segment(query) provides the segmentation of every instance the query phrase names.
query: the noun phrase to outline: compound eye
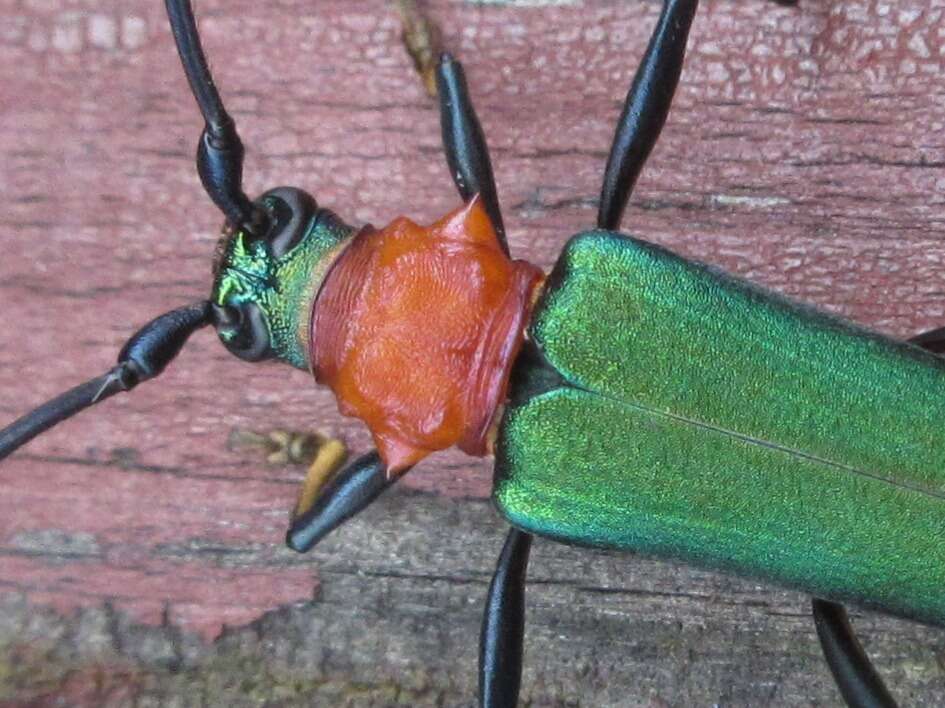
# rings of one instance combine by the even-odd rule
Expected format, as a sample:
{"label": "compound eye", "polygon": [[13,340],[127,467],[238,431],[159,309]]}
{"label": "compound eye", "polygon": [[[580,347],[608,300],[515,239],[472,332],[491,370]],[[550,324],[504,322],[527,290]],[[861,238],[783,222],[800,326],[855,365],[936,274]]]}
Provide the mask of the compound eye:
{"label": "compound eye", "polygon": [[218,334],[225,347],[234,355],[246,361],[255,362],[272,357],[269,330],[264,313],[256,303],[247,302],[236,305],[213,305],[214,323]]}
{"label": "compound eye", "polygon": [[257,202],[266,210],[270,217],[270,225],[265,237],[273,256],[278,259],[293,249],[306,235],[318,208],[314,198],[301,190],[290,187],[279,187],[263,194]]}

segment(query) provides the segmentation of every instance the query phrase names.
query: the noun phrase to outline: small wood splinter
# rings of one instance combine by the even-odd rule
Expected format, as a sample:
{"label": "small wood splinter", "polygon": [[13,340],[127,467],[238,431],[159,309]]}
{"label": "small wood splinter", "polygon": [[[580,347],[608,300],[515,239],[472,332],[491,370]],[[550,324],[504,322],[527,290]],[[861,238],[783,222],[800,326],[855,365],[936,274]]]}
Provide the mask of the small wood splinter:
{"label": "small wood splinter", "polygon": [[435,74],[438,58],[442,50],[441,32],[438,26],[430,19],[416,0],[395,0],[395,6],[401,18],[403,28],[402,41],[417,71],[420,75],[427,93],[432,98],[437,98],[437,88]]}
{"label": "small wood splinter", "polygon": [[293,431],[277,429],[262,433],[248,430],[233,429],[226,444],[229,450],[255,449],[264,453],[267,464],[276,465],[308,465],[308,471],[302,483],[298,498],[291,516],[295,518],[310,509],[323,486],[344,463],[348,456],[348,449],[343,441],[323,433]]}
{"label": "small wood splinter", "polygon": [[298,499],[291,515],[293,519],[304,514],[311,509],[317,498],[319,493],[327,482],[344,464],[348,455],[347,447],[340,439],[328,438],[320,445],[314,458],[302,483]]}

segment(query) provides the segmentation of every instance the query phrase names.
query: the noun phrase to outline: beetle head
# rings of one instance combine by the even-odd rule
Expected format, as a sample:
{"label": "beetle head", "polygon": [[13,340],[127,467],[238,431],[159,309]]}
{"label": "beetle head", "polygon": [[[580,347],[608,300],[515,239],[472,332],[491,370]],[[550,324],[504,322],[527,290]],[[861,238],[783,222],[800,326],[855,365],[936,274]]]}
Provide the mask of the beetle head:
{"label": "beetle head", "polygon": [[300,368],[307,368],[307,338],[313,301],[328,269],[355,231],[330,211],[319,208],[311,196],[296,188],[281,187],[266,192],[254,203],[266,212],[268,218],[266,232],[257,237],[242,229],[226,229],[220,243],[214,266],[214,284],[211,298],[218,335],[228,350],[240,358],[250,361],[277,358]]}

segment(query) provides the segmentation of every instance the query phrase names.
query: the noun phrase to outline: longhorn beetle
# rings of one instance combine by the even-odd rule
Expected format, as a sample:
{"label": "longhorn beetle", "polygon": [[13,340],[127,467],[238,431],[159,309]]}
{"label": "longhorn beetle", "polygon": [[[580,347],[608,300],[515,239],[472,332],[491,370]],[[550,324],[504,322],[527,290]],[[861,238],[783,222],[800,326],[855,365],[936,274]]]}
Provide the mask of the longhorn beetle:
{"label": "longhorn beetle", "polygon": [[0,460],[59,421],[161,373],[195,330],[212,324],[227,350],[247,361],[277,360],[308,371],[336,394],[341,412],[365,421],[378,448],[335,473],[293,516],[286,543],[302,553],[369,504],[427,454],[456,445],[471,455],[496,455],[493,501],[512,525],[489,589],[480,645],[480,702],[486,706],[515,706],[521,673],[524,583],[532,534],[574,544],[640,551],[801,588],[816,596],[812,607],[824,654],[849,705],[894,705],[859,645],[838,602],[845,600],[937,625],[945,622],[945,530],[941,522],[945,501],[945,361],[945,329],[928,332],[905,344],[857,327],[616,231],[635,182],[665,122],[680,74],[697,0],[667,0],[623,108],[605,170],[596,229],[572,237],[549,274],[510,256],[489,155],[459,61],[445,53],[436,68],[444,147],[463,206],[426,228],[402,218],[383,228],[354,228],[299,189],[280,186],[252,201],[242,190],[243,147],[210,75],[189,1],[166,0],[167,10],[182,63],[205,122],[197,150],[197,170],[208,195],[227,218],[209,299],[162,314],[139,330],[121,350],[116,367],[44,404],[0,431]]}

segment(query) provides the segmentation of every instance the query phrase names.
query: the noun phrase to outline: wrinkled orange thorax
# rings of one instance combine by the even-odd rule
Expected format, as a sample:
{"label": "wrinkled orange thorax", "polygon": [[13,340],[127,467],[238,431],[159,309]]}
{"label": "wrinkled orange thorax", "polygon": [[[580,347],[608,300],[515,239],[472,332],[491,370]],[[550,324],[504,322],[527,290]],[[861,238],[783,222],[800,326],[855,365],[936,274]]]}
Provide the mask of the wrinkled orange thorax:
{"label": "wrinkled orange thorax", "polygon": [[511,261],[503,252],[478,198],[426,228],[400,217],[380,231],[369,227],[358,234],[331,270],[316,301],[312,317],[310,359],[316,380],[332,388],[342,413],[365,421],[390,474],[405,469],[430,453],[456,445],[471,455],[487,454],[487,434],[505,396],[511,367],[522,341],[534,290],[544,277],[538,268],[524,261]]}

